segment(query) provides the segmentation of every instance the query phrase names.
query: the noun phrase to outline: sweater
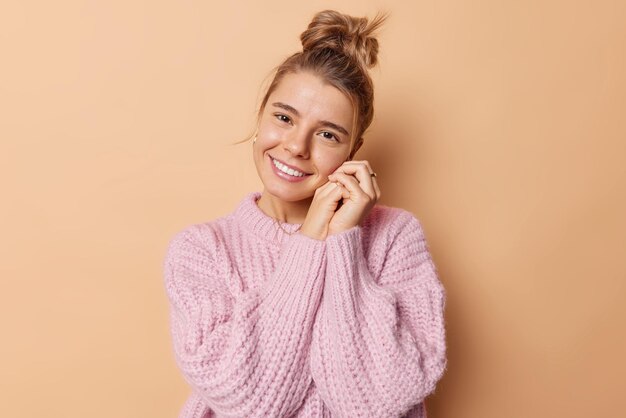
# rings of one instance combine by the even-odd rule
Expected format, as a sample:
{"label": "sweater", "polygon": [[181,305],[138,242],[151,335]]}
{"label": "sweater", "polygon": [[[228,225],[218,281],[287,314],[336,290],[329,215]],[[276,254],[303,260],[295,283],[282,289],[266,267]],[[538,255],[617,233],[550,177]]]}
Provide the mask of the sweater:
{"label": "sweater", "polygon": [[376,203],[360,224],[322,240],[311,238],[297,231],[300,224],[280,222],[286,233],[256,205],[261,193],[253,192],[245,196],[232,213],[208,222],[189,225],[172,236],[167,247],[163,268],[164,285],[169,305],[169,322],[175,362],[192,391],[180,412],[179,418],[247,417],[334,418],[376,417],[426,417],[425,398],[432,393],[447,365],[444,323],[445,291],[438,277],[420,221],[409,211]]}

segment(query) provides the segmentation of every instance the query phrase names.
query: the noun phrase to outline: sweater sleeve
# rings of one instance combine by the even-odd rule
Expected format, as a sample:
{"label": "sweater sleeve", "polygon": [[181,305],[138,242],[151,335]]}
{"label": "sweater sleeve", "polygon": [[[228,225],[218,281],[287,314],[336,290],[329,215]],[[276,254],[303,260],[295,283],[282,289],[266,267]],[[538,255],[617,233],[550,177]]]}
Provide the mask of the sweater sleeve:
{"label": "sweater sleeve", "polygon": [[166,292],[169,300],[171,333],[176,363],[199,398],[219,416],[230,417],[255,417],[288,416],[299,407],[312,380],[308,360],[312,326],[321,295],[325,262],[325,242],[296,233],[282,246],[280,257],[272,274],[261,287],[247,290],[236,297],[229,291],[226,282],[229,269],[220,262],[218,240],[199,233],[197,228],[188,228],[175,235],[169,244],[164,264],[164,276]]}
{"label": "sweater sleeve", "polygon": [[360,225],[327,238],[327,268],[323,295],[314,330],[311,351],[311,373],[322,397],[335,416],[342,417],[400,417],[419,408],[418,404],[433,391],[446,366],[446,352],[444,322],[445,291],[437,276],[420,222],[409,211],[402,211],[390,227],[390,237],[385,249],[376,246],[376,256],[384,257],[380,273],[374,277],[368,269],[362,246],[362,229]]}

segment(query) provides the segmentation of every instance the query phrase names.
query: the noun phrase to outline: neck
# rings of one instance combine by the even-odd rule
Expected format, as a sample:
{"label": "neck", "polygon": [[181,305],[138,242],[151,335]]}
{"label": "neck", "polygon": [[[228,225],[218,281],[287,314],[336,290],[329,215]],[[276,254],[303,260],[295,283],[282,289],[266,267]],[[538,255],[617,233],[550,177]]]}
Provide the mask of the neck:
{"label": "neck", "polygon": [[257,205],[265,214],[282,222],[294,224],[303,224],[312,201],[313,197],[298,201],[285,201],[274,196],[264,190],[261,196],[257,201]]}

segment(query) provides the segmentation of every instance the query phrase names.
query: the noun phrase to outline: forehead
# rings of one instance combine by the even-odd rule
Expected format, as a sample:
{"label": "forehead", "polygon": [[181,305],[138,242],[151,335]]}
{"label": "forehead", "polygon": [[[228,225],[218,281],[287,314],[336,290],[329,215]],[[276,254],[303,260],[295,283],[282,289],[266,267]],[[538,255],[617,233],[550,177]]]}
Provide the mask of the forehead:
{"label": "forehead", "polygon": [[351,131],[352,127],[353,107],[351,102],[345,94],[316,75],[304,72],[286,74],[268,99],[268,105],[272,108],[272,103],[277,102],[285,103],[295,108],[300,114],[302,118],[309,118],[317,120],[325,120],[340,124]]}

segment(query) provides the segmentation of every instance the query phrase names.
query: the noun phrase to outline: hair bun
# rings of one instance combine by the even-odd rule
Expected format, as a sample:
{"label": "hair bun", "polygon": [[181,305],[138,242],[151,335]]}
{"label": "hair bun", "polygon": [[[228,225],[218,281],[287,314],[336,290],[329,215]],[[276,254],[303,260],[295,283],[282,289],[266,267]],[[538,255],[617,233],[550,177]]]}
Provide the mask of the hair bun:
{"label": "hair bun", "polygon": [[364,68],[370,68],[376,65],[378,52],[378,41],[372,34],[384,21],[387,16],[379,14],[369,22],[367,18],[354,17],[332,10],[324,10],[316,14],[307,28],[300,36],[304,52],[319,49],[329,49],[346,55],[352,58]]}

